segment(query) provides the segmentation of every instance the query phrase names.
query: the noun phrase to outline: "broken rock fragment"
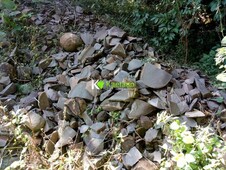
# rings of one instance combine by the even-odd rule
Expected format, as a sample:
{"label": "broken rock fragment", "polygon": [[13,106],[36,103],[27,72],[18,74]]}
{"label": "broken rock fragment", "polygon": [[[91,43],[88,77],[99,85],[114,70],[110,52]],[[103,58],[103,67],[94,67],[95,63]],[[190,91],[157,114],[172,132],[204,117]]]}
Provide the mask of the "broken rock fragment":
{"label": "broken rock fragment", "polygon": [[45,123],[45,119],[43,117],[36,113],[32,111],[29,112],[24,116],[23,121],[27,127],[31,129],[31,130],[35,132],[40,130],[40,129],[44,127]]}
{"label": "broken rock fragment", "polygon": [[145,137],[144,138],[146,143],[150,143],[151,142],[157,137],[158,131],[158,130],[151,128],[147,131],[146,132]]}
{"label": "broken rock fragment", "polygon": [[146,102],[138,99],[136,99],[132,105],[131,110],[131,111],[128,115],[129,118],[132,119],[137,119],[141,116],[143,115],[147,115],[153,112],[154,110],[155,112],[155,107],[152,106]]}
{"label": "broken rock fragment", "polygon": [[41,92],[38,97],[38,105],[41,110],[44,110],[50,106],[48,97],[47,96],[45,92]]}
{"label": "broken rock fragment", "polygon": [[127,137],[123,138],[123,141],[121,145],[122,149],[127,152],[135,145],[135,140],[133,136],[125,136]]}
{"label": "broken rock fragment", "polygon": [[37,99],[36,98],[38,97],[38,93],[36,92],[32,92],[27,96],[25,97],[20,99],[20,103],[24,106],[22,107],[26,107],[30,105],[31,106],[37,106]]}
{"label": "broken rock fragment", "polygon": [[149,100],[148,101],[149,104],[159,109],[165,109],[165,105],[164,102],[162,102],[160,98],[156,97],[153,98]]}
{"label": "broken rock fragment", "polygon": [[72,114],[78,116],[82,114],[86,109],[87,106],[85,100],[78,98],[74,98],[76,99],[69,99],[65,101],[65,105],[69,110],[70,114]]}
{"label": "broken rock fragment", "polygon": [[111,97],[110,96],[109,101],[115,101],[128,102],[130,101],[137,96],[137,94],[135,90],[131,89],[124,89],[126,90],[122,90],[116,93]]}
{"label": "broken rock fragment", "polygon": [[5,87],[0,93],[0,95],[5,96],[9,95],[10,94],[14,94],[16,91],[16,84],[15,83],[11,83]]}
{"label": "broken rock fragment", "polygon": [[84,138],[83,139],[87,147],[87,149],[91,154],[96,155],[103,151],[104,147],[104,135],[100,134],[98,134],[92,130],[89,130],[91,131],[84,133],[86,134]]}
{"label": "broken rock fragment", "polygon": [[123,82],[123,80],[125,80],[128,76],[129,78],[129,73],[125,71],[122,70],[118,72],[113,79],[113,81],[119,82]]}
{"label": "broken rock fragment", "polygon": [[0,136],[0,148],[5,147],[8,141],[8,137],[6,136]]}
{"label": "broken rock fragment", "polygon": [[58,132],[56,131],[54,131],[50,136],[50,137],[46,144],[45,150],[50,154],[52,154],[54,151],[55,145],[59,138]]}
{"label": "broken rock fragment", "polygon": [[92,45],[93,41],[94,43],[94,38],[92,34],[87,32],[88,33],[82,33],[81,36],[82,41],[86,44],[84,45]]}
{"label": "broken rock fragment", "polygon": [[136,166],[131,169],[134,170],[158,170],[159,168],[151,161],[147,159],[143,158],[136,164]]}
{"label": "broken rock fragment", "polygon": [[167,85],[171,79],[172,77],[172,75],[171,75],[165,71],[161,69],[160,69],[153,65],[149,63],[146,63],[143,68],[143,69],[141,73],[141,78],[142,82],[149,87],[156,89],[161,88]]}
{"label": "broken rock fragment", "polygon": [[190,117],[188,118],[192,118],[205,117],[206,115],[204,113],[198,110],[193,110],[195,111],[187,112],[186,111],[185,116]]}
{"label": "broken rock fragment", "polygon": [[70,91],[68,95],[69,98],[72,98],[77,97],[89,100],[93,100],[93,96],[86,90],[86,82],[80,82],[80,83],[74,86]]}
{"label": "broken rock fragment", "polygon": [[144,129],[148,129],[152,127],[153,125],[153,123],[149,117],[145,116],[141,116],[139,122],[140,126],[144,128]]}
{"label": "broken rock fragment", "polygon": [[117,55],[124,58],[126,57],[126,53],[124,48],[122,44],[118,43],[118,45],[117,43],[113,49],[112,48],[111,54]]}
{"label": "broken rock fragment", "polygon": [[1,77],[0,75],[0,84],[5,85],[5,86],[10,84],[11,82],[10,78],[8,77],[10,76],[3,76]]}
{"label": "broken rock fragment", "polygon": [[139,68],[143,65],[142,61],[137,59],[134,59],[130,61],[128,67],[128,69],[129,71],[134,70]]}
{"label": "broken rock fragment", "polygon": [[107,99],[103,101],[100,105],[103,110],[110,111],[115,111],[122,110],[124,105],[124,103],[122,102],[111,101],[108,99]]}
{"label": "broken rock fragment", "polygon": [[126,167],[130,168],[128,167],[131,167],[137,163],[142,157],[142,155],[139,150],[135,147],[134,147],[130,149],[128,153],[124,156],[123,157],[123,163]]}
{"label": "broken rock fragment", "polygon": [[40,68],[43,70],[47,68],[51,62],[53,60],[50,58],[45,58],[47,59],[42,59],[39,63],[38,67],[39,65],[39,69]]}
{"label": "broken rock fragment", "polygon": [[195,78],[195,83],[199,91],[200,91],[203,98],[207,98],[212,96],[210,92],[206,87],[204,83],[199,79]]}
{"label": "broken rock fragment", "polygon": [[99,133],[105,129],[106,127],[105,123],[99,122],[97,122],[90,126],[91,130],[92,128],[95,132]]}
{"label": "broken rock fragment", "polygon": [[90,45],[86,47],[82,50],[82,51],[78,57],[78,61],[81,61],[83,64],[87,58],[88,57],[92,56],[94,54],[95,50],[95,48]]}
{"label": "broken rock fragment", "polygon": [[116,70],[115,69],[118,64],[115,62],[108,64],[102,68],[109,70],[110,71]]}
{"label": "broken rock fragment", "polygon": [[126,32],[119,28],[115,26],[114,26],[109,30],[108,31],[108,35],[112,36],[113,37],[117,37],[121,38],[125,36],[126,34]]}
{"label": "broken rock fragment", "polygon": [[30,80],[31,79],[32,69],[31,67],[27,66],[18,66],[17,69],[17,75],[19,79],[24,80]]}
{"label": "broken rock fragment", "polygon": [[171,114],[175,115],[179,115],[189,110],[189,108],[186,102],[185,101],[179,102],[177,102],[169,101],[169,105]]}
{"label": "broken rock fragment", "polygon": [[73,139],[77,134],[77,132],[75,130],[68,126],[66,126],[61,132],[57,132],[59,133],[59,137],[60,137],[58,141],[55,146],[57,148],[59,148],[66,145],[71,143],[73,140]]}
{"label": "broken rock fragment", "polygon": [[190,92],[189,90],[189,95],[190,95],[192,99],[198,98],[200,96],[200,92],[196,87],[194,90],[193,88]]}

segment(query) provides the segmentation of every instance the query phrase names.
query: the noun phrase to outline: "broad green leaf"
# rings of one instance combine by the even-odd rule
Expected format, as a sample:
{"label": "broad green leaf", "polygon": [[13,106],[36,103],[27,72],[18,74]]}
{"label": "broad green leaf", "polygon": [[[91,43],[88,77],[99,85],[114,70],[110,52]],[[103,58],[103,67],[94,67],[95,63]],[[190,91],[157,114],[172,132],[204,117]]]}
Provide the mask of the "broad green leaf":
{"label": "broad green leaf", "polygon": [[224,99],[223,97],[219,97],[211,99],[211,100],[215,101],[219,103],[221,103],[225,100]]}

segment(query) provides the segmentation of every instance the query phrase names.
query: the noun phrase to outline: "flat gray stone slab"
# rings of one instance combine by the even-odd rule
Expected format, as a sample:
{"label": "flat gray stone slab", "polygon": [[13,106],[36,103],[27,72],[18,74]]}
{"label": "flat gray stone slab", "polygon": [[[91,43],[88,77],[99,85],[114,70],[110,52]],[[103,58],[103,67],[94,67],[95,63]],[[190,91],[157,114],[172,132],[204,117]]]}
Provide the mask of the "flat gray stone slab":
{"label": "flat gray stone slab", "polygon": [[168,84],[172,77],[172,75],[161,69],[160,69],[153,65],[149,63],[146,63],[141,73],[141,78],[140,78],[143,82],[143,83],[149,87],[156,89],[158,89],[164,87]]}

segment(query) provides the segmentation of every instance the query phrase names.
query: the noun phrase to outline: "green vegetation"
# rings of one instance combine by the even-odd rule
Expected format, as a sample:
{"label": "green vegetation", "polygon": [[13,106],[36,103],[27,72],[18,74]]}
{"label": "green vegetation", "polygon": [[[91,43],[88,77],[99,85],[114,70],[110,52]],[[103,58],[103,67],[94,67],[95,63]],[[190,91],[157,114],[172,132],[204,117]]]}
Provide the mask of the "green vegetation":
{"label": "green vegetation", "polygon": [[161,55],[168,59],[172,59],[178,63],[187,63],[191,65],[200,60],[199,68],[201,69],[210,76],[215,76],[219,72],[213,63],[216,44],[219,44],[220,40],[223,38],[226,24],[225,16],[226,14],[225,8],[226,2],[225,0],[217,0],[203,1],[199,0],[189,1],[182,0],[178,1],[171,1],[167,0],[157,1],[135,0],[109,1],[111,0],[74,0],[75,3],[80,5],[88,11],[91,11],[110,23],[117,25],[130,33],[130,34],[142,36],[154,46]]}
{"label": "green vegetation", "polygon": [[216,50],[218,46],[214,47],[213,47],[208,54],[206,54],[204,53],[202,58],[200,60],[199,65],[198,63],[199,67],[200,67],[204,70],[207,75],[210,75],[215,77],[219,71],[218,67],[214,64],[212,63],[215,63],[215,59],[214,59],[216,54]]}
{"label": "green vegetation", "polygon": [[[28,11],[29,12],[21,12],[20,10],[14,2],[15,1],[9,0],[2,0],[0,3],[0,11],[1,9],[0,15],[2,19],[3,24],[1,24],[0,29],[1,27],[0,37],[2,38],[6,38],[7,35],[10,39],[10,37],[15,36],[13,37],[17,39],[15,40],[20,40],[19,36],[18,35],[19,33],[24,33],[22,32],[25,31],[27,27],[25,26],[29,24],[29,20],[28,20],[32,15],[33,14]],[[1,43],[4,39],[0,39]],[[21,34],[20,34],[20,38],[21,37]]]}
{"label": "green vegetation", "polygon": [[110,117],[112,118],[113,122],[118,123],[120,118],[121,113],[118,111],[111,111],[113,112],[109,112]]}
{"label": "green vegetation", "polygon": [[[226,24],[226,0],[212,0],[208,1],[194,0],[187,0],[171,1],[167,0],[157,1],[137,0],[118,0],[114,1],[108,0],[74,0],[74,2],[86,8],[86,13],[93,12],[101,19],[119,27],[127,31],[132,36],[141,36],[157,49],[156,51],[160,56],[164,56],[165,61],[175,61],[180,64],[185,63],[196,66],[212,78],[216,78],[222,82],[221,87],[226,87],[226,39],[222,39],[222,47],[218,45],[220,41],[224,36]],[[222,159],[226,151],[225,143],[210,126],[204,127],[193,126],[189,127],[185,123],[181,123],[177,117],[171,117],[166,111],[158,115],[154,128],[157,129],[165,140],[158,140],[162,144],[159,151],[163,151],[164,157],[160,164],[162,170],[173,169],[198,170],[202,168],[206,170],[215,169],[221,170],[222,164],[225,164]],[[38,61],[42,58],[47,58],[52,51],[47,52],[43,55],[41,39],[46,27],[33,25],[29,23],[33,14],[28,11],[23,13],[19,8],[19,1],[7,0],[0,0],[0,14],[2,23],[0,25],[0,62],[5,61],[12,60],[15,65],[30,66],[37,66]],[[7,107],[0,107],[0,111],[4,111],[3,115],[8,115],[3,117],[4,124],[8,122],[7,127],[12,128],[14,133],[10,143],[12,147],[7,149],[7,153],[19,152],[20,158],[7,168],[12,169],[19,168],[24,169],[28,163],[36,160],[35,164],[40,165],[39,169],[75,169],[80,166],[83,149],[83,144],[79,145],[80,150],[73,149],[69,149],[63,154],[55,159],[47,159],[47,155],[37,147],[38,140],[36,140],[37,135],[30,131],[26,132],[22,118],[25,113],[22,109],[8,113]],[[121,111],[113,111],[108,113],[109,121],[113,132],[106,135],[113,136],[112,143],[117,142],[120,146],[124,141],[124,137],[121,131]],[[26,95],[42,86],[44,75],[37,75],[24,82],[17,83],[17,94],[22,95]],[[99,106],[87,109],[88,114],[92,119],[104,110]],[[216,97],[211,100],[223,105],[224,98],[220,97]],[[149,62],[156,61],[154,58],[144,58],[142,62]],[[57,40],[49,40],[51,45],[57,43]],[[44,0],[32,0],[36,3],[45,2]],[[43,128],[40,133],[45,139],[49,138],[42,132]],[[221,114],[218,110],[217,116]],[[118,147],[114,152],[118,152]],[[52,72],[58,72],[53,69]],[[83,134],[83,138],[87,134]],[[143,136],[139,140],[143,140]]]}
{"label": "green vegetation", "polygon": [[225,48],[226,44],[226,37],[224,37],[222,41],[222,45],[223,47],[217,49],[217,53],[215,58],[216,64],[219,68],[220,69],[224,70],[216,77],[216,78],[221,81],[225,83],[226,83],[226,46]]}
{"label": "green vegetation", "polygon": [[190,170],[198,170],[201,166],[205,170],[217,169],[221,170],[224,163],[223,157],[226,150],[225,142],[216,135],[213,129],[208,126],[206,127],[201,127],[195,126],[193,129],[185,124],[180,122],[177,118],[169,116],[165,113],[159,114],[157,119],[156,126],[162,129],[163,134],[167,136],[167,138],[162,147],[165,152],[165,156],[161,163],[161,170],[166,170],[170,168],[177,170],[181,169]]}

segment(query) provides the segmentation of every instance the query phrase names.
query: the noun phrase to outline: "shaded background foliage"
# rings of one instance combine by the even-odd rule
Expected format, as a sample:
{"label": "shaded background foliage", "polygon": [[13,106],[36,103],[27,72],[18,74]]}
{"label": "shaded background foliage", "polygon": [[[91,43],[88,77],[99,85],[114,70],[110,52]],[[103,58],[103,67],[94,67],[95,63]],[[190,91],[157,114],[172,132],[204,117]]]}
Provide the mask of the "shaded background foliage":
{"label": "shaded background foliage", "polygon": [[[226,0],[178,0],[174,1],[166,0],[115,0],[69,0],[69,1],[81,6],[85,9],[87,13],[93,12],[101,19],[108,22],[113,25],[116,25],[127,31],[131,35],[141,36],[155,48],[161,58],[160,59],[177,61],[175,63],[195,65],[202,69],[209,75],[214,77],[219,71],[218,67],[215,66],[214,58],[216,54],[215,50],[220,44],[221,39],[224,37],[226,22]],[[0,4],[2,22],[4,20],[4,25],[1,24],[1,30],[10,30],[9,35],[16,37],[16,42],[25,41],[29,39],[26,35],[30,35],[37,30],[31,29],[28,22],[31,15],[29,14],[15,17],[16,8],[15,4],[20,4],[26,2],[23,0],[2,0]],[[41,1],[46,2],[42,0],[29,0],[25,1],[35,4]],[[5,36],[5,32],[0,32],[0,38]],[[24,38],[20,38],[22,34]]]}
{"label": "shaded background foliage", "polygon": [[[166,58],[170,58],[182,63],[196,64],[204,69],[204,71],[210,75],[216,74],[217,70],[213,63],[216,52],[214,51],[215,47],[219,46],[220,42],[224,35],[226,23],[225,17],[226,11],[226,0],[178,0],[174,1],[166,0],[155,0],[151,1],[147,0],[118,0],[114,1],[108,0],[74,0],[75,4],[80,5],[89,11],[91,11],[100,16],[105,18],[109,23],[117,25],[129,32],[130,34],[142,36],[162,54]],[[210,69],[207,65],[211,65],[212,71]]]}

